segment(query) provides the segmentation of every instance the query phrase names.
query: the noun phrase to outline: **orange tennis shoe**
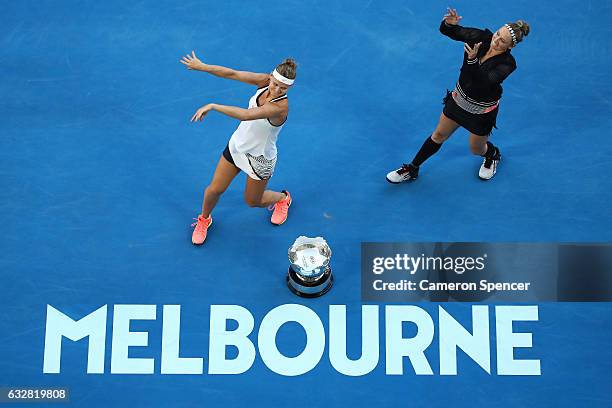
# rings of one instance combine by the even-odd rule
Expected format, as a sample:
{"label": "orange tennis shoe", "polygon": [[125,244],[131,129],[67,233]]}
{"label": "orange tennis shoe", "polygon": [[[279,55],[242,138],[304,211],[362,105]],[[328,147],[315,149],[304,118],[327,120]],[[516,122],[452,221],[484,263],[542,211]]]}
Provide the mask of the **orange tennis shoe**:
{"label": "orange tennis shoe", "polygon": [[288,215],[288,210],[292,202],[291,194],[287,191],[283,190],[282,193],[286,194],[286,198],[281,200],[274,204],[274,209],[273,213],[271,217],[271,223],[276,225],[280,225],[284,223],[287,219]]}
{"label": "orange tennis shoe", "polygon": [[195,245],[199,245],[203,244],[207,236],[207,231],[212,223],[212,218],[211,214],[207,219],[201,213],[196,220],[198,221],[190,226],[195,227],[192,236],[192,243]]}

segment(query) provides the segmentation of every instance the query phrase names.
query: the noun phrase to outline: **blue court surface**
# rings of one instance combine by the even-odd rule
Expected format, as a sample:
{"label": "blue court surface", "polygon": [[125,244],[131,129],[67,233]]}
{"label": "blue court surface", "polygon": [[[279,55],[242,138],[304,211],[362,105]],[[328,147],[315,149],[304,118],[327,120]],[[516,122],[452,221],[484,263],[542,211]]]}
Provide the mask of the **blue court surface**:
{"label": "blue court surface", "polygon": [[[314,310],[327,329],[329,305],[347,305],[349,355],[357,359],[361,349],[360,242],[612,242],[612,162],[611,121],[612,4],[606,1],[508,2],[461,1],[456,4],[466,26],[495,28],[520,18],[532,25],[530,35],[513,52],[519,68],[504,82],[504,93],[493,141],[504,155],[495,179],[483,183],[476,176],[481,159],[470,155],[466,130],[459,130],[421,170],[419,180],[406,186],[386,183],[385,173],[410,160],[437,123],[446,89],[454,86],[461,65],[462,47],[437,31],[448,2],[389,1],[88,1],[4,1],[0,18],[0,222],[3,230],[0,239],[0,387],[69,387],[71,406],[94,407],[201,407],[494,406],[610,406],[612,320],[610,303],[539,303],[539,322],[522,323],[533,335],[533,347],[518,352],[519,357],[541,359],[541,376],[504,376],[487,373],[463,353],[458,356],[459,375],[443,376],[438,373],[436,339],[427,353],[435,375],[417,376],[406,358],[403,375],[385,375],[384,342],[378,366],[366,376],[352,377],[339,374],[330,364],[327,349],[318,365],[306,374],[290,378],[270,371],[258,355],[250,369],[239,375],[208,375],[210,305],[241,305],[254,316],[255,328],[249,338],[256,344],[258,327],[264,315],[278,305],[297,303]],[[269,188],[289,190],[295,198],[285,225],[272,227],[267,209],[248,208],[243,199],[245,174],[239,175],[218,204],[206,244],[192,246],[190,224],[200,211],[202,195],[222,151],[239,122],[213,111],[198,125],[188,122],[197,108],[209,102],[245,107],[255,87],[188,70],[178,61],[193,49],[204,62],[257,72],[269,72],[288,55],[298,61],[297,81],[289,93],[290,113],[278,141],[279,160]],[[60,374],[43,373],[47,304],[76,320],[108,304],[104,374],[87,374],[88,341],[63,341]],[[287,249],[299,235],[324,236],[333,250],[334,289],[319,299],[301,299],[286,288]],[[131,330],[148,332],[148,347],[130,347],[129,358],[154,358],[154,374],[110,374],[113,306],[123,304],[157,305],[157,320],[132,321]],[[181,305],[180,356],[205,358],[203,375],[161,375],[162,305]],[[307,336],[298,323],[288,323],[278,333],[275,344],[286,356],[298,356]],[[465,325],[471,320],[470,304],[449,303],[442,306]],[[418,305],[438,320],[438,304],[422,302]]]}

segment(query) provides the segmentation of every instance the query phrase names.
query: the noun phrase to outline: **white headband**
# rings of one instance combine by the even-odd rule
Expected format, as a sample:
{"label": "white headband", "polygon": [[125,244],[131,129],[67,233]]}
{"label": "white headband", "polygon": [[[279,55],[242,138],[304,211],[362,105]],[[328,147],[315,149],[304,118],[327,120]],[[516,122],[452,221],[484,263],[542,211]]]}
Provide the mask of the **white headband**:
{"label": "white headband", "polygon": [[285,77],[279,73],[278,72],[275,68],[274,71],[272,73],[273,77],[279,81],[287,85],[291,85],[294,83],[294,79],[290,79]]}
{"label": "white headband", "polygon": [[517,42],[517,39],[514,31],[510,25],[509,24],[505,24],[505,26],[509,31],[511,35],[513,44],[513,46],[516,46]]}

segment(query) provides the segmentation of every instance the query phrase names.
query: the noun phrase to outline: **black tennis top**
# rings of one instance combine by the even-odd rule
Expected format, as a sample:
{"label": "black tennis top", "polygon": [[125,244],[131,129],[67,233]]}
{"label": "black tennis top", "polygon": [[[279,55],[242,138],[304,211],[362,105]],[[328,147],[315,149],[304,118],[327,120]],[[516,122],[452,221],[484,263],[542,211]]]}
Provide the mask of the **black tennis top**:
{"label": "black tennis top", "polygon": [[467,43],[472,47],[477,43],[482,42],[477,54],[477,58],[469,61],[465,52],[459,80],[459,84],[467,96],[477,101],[488,102],[500,99],[503,91],[501,84],[516,68],[516,62],[509,49],[505,52],[488,59],[481,65],[480,60],[489,50],[493,34],[490,30],[463,27],[458,25],[451,25],[442,20],[440,27],[440,32],[454,40]]}

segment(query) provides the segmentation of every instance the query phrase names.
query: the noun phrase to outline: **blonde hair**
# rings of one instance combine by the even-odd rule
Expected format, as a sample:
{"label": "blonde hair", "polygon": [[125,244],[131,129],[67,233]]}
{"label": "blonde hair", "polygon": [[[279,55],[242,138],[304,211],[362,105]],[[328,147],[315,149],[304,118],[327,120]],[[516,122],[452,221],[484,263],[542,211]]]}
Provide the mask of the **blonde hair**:
{"label": "blonde hair", "polygon": [[517,20],[516,22],[512,23],[508,23],[508,26],[510,26],[514,32],[516,37],[516,42],[517,44],[523,40],[529,33],[530,31],[530,27],[528,23],[522,20]]}
{"label": "blonde hair", "polygon": [[296,77],[297,63],[291,58],[286,58],[283,62],[276,67],[276,71],[283,76],[289,79],[295,79]]}

